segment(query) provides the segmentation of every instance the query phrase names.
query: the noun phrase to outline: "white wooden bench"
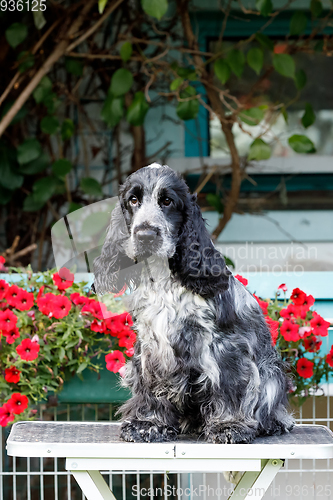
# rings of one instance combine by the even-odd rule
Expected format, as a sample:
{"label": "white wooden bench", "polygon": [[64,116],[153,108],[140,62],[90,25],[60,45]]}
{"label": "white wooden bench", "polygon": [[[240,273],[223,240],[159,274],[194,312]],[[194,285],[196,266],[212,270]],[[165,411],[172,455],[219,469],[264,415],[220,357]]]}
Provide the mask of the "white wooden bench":
{"label": "white wooden bench", "polygon": [[251,444],[212,444],[182,436],[177,441],[166,443],[127,443],[119,439],[120,423],[73,422],[38,422],[24,421],[14,424],[7,441],[7,455],[18,457],[66,457],[66,469],[72,473],[88,500],[116,500],[100,471],[117,470],[137,471],[218,472],[229,470],[245,471],[229,499],[239,500],[261,499],[286,459],[324,459],[333,458],[333,434],[327,427],[319,425],[297,425],[291,433],[282,436],[262,437],[258,438]]}

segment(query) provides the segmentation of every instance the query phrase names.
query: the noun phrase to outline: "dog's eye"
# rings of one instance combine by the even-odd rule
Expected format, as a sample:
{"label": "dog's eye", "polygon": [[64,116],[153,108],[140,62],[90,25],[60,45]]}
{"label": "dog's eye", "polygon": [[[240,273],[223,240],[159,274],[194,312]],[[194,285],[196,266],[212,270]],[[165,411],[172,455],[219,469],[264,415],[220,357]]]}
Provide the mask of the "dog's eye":
{"label": "dog's eye", "polygon": [[138,202],[138,198],[136,196],[132,195],[129,199],[129,201],[131,204],[132,205],[136,205]]}
{"label": "dog's eye", "polygon": [[172,200],[170,198],[166,197],[162,199],[162,204],[165,206],[169,206],[171,204]]}

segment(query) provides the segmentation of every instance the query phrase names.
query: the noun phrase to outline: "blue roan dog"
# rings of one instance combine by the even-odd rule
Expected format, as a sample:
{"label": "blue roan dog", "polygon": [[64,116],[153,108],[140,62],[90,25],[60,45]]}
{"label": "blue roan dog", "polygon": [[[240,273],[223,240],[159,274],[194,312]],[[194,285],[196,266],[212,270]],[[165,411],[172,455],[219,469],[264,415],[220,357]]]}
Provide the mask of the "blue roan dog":
{"label": "blue roan dog", "polygon": [[132,289],[130,305],[137,337],[134,356],[127,365],[124,384],[132,390],[132,398],[121,407],[122,419],[121,435],[124,440],[135,442],[160,442],[174,439],[178,433],[196,434],[213,443],[249,443],[258,435],[281,434],[292,429],[294,420],[287,410],[287,394],[290,384],[284,372],[283,363],[271,342],[271,336],[258,303],[240,282],[232,276],[220,252],[215,248],[207,231],[196,200],[181,177],[167,166],[153,164],[130,175],[120,190],[120,200],[113,212],[101,254],[94,262],[95,286],[97,293],[118,292],[125,283]]}

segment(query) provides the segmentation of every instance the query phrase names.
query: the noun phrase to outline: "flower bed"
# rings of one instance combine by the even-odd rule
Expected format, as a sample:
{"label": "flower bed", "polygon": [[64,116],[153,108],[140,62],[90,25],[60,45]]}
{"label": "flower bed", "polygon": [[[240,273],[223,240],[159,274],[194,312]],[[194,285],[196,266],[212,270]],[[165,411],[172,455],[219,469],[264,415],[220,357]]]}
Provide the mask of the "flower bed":
{"label": "flower bed", "polygon": [[[333,374],[333,344],[328,355],[321,356],[320,351],[322,343],[321,338],[328,336],[329,323],[312,309],[315,304],[315,299],[298,288],[293,289],[289,299],[286,294],[287,290],[286,284],[281,284],[278,289],[274,300],[263,300],[253,294],[261,307],[272,336],[272,342],[280,352],[283,359],[288,362],[293,382],[293,389],[290,396],[298,396],[292,400],[301,405],[308,396],[314,393],[318,390],[323,379],[329,380],[329,374]],[[239,275],[235,276],[247,287],[248,280]],[[280,298],[283,292],[283,299]]]}
{"label": "flower bed", "polygon": [[34,412],[30,405],[45,399],[49,393],[60,391],[65,380],[88,369],[98,372],[102,368],[101,360],[104,356],[107,369],[115,373],[123,371],[126,359],[132,356],[136,335],[130,328],[133,323],[130,315],[124,309],[120,298],[111,298],[108,305],[112,307],[112,314],[108,318],[105,312],[106,306],[97,301],[95,295],[85,290],[87,283],[74,283],[74,275],[67,269],[63,268],[58,273],[53,270],[43,273],[34,274],[29,272],[13,285],[4,280],[0,280],[0,290],[1,374],[0,382],[1,392],[0,425],[4,426],[17,420],[33,418]]}

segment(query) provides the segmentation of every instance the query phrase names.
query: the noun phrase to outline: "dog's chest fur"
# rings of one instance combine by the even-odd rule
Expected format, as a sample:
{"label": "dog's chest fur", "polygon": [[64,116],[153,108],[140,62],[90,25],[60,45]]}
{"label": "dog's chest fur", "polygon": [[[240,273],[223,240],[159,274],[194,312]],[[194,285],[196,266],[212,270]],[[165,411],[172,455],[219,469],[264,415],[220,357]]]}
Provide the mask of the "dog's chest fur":
{"label": "dog's chest fur", "polygon": [[153,385],[155,395],[165,395],[173,403],[183,402],[189,390],[196,386],[202,390],[202,385],[209,384],[217,387],[219,383],[219,369],[210,348],[216,331],[216,314],[212,301],[207,301],[201,297],[188,291],[178,283],[173,281],[167,275],[152,283],[149,279],[143,281],[139,288],[133,295],[131,304],[135,313],[135,320],[134,327],[138,333],[138,340],[140,344],[140,358],[142,375],[147,384]]}

